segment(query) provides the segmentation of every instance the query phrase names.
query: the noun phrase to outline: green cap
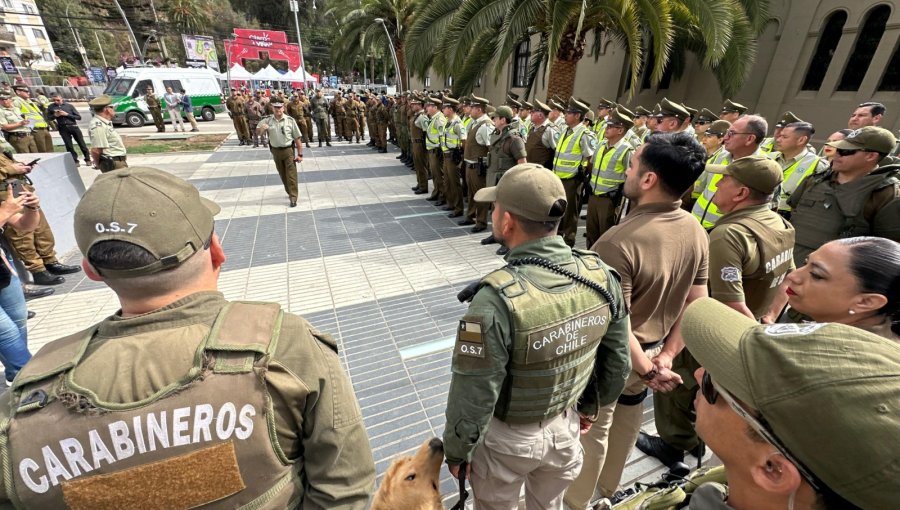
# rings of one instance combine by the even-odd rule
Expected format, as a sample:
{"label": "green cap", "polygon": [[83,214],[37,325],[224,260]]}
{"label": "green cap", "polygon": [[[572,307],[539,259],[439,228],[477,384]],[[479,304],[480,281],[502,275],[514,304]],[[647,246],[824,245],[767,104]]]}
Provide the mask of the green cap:
{"label": "green cap", "polygon": [[590,112],[590,107],[584,103],[573,97],[570,97],[566,110],[568,112],[575,112],[580,113],[584,116],[589,110]]}
{"label": "green cap", "polygon": [[527,101],[522,101],[522,109],[531,110],[535,109],[534,108],[533,104],[531,102]]}
{"label": "green cap", "polygon": [[443,99],[442,103],[442,107],[446,107],[455,108],[459,107],[460,103],[459,101],[449,96],[444,96]]}
{"label": "green cap", "polygon": [[659,104],[660,108],[659,111],[656,115],[657,117],[672,116],[682,120],[687,118],[689,116],[689,112],[681,104],[667,100],[665,97]]}
{"label": "green cap", "polygon": [[890,154],[894,149],[896,142],[895,136],[889,131],[883,128],[872,126],[868,126],[853,131],[847,135],[844,139],[826,144],[838,149],[852,149],[869,151],[884,154]]}
{"label": "green cap", "polygon": [[630,129],[634,124],[632,118],[626,114],[623,107],[616,107],[610,111],[609,117],[607,121],[607,125],[622,126],[626,130]]}
{"label": "green cap", "polygon": [[715,174],[730,175],[746,186],[759,192],[769,194],[774,193],[783,180],[783,174],[781,166],[767,156],[750,156],[739,158],[727,165],[706,165],[706,171]]}
{"label": "green cap", "polygon": [[681,103],[681,104],[688,113],[691,118],[693,119],[697,117],[698,111],[698,110],[688,106],[683,103]]}
{"label": "green cap", "polygon": [[736,112],[740,114],[744,114],[748,109],[747,107],[741,104],[732,101],[729,99],[724,102],[721,111],[724,112]]}
{"label": "green cap", "polygon": [[789,124],[797,122],[804,122],[799,118],[796,115],[789,111],[786,111],[775,125],[775,127],[782,128]]}
{"label": "green cap", "polygon": [[616,103],[615,102],[605,98],[601,98],[598,103],[597,108],[599,109],[603,108],[610,109],[615,107]]}
{"label": "green cap", "polygon": [[816,477],[841,496],[860,508],[894,508],[900,498],[898,439],[900,435],[900,347],[894,342],[858,328],[840,324],[786,324],[762,325],[711,298],[702,298],[689,305],[683,316],[682,329],[687,348],[720,387],[760,414],[777,440]]}
{"label": "green cap", "polygon": [[533,111],[541,111],[546,115],[552,110],[551,106],[536,99],[535,98]]}
{"label": "green cap", "polygon": [[700,110],[699,114],[695,116],[695,120],[698,121],[713,122],[719,120],[718,116],[713,112],[706,108]]}
{"label": "green cap", "polygon": [[652,112],[644,107],[640,105],[636,107],[634,111],[637,116],[650,116]]}
{"label": "green cap", "polygon": [[715,135],[719,137],[724,137],[726,132],[730,129],[731,123],[727,121],[723,120],[716,120],[710,124],[709,128],[705,131],[704,135],[705,134]]}
{"label": "green cap", "polygon": [[514,114],[511,108],[506,105],[504,105],[497,108],[495,112],[498,117],[506,118],[508,122],[513,120]]}
{"label": "green cap", "polygon": [[11,99],[11,96],[7,94],[0,94],[0,101],[3,101]]}
{"label": "green cap", "polygon": [[507,94],[506,101],[505,105],[510,107],[521,108],[521,103],[518,99],[518,95],[511,92]]}
{"label": "green cap", "polygon": [[110,96],[105,94],[97,97],[92,100],[88,103],[90,107],[104,107],[110,105],[114,99]]}
{"label": "green cap", "polygon": [[474,200],[481,202],[495,202],[500,204],[505,210],[533,221],[553,221],[561,219],[566,210],[566,194],[561,180],[552,172],[541,165],[530,163],[524,163],[513,167],[503,174],[496,186],[483,188],[474,194]]}
{"label": "green cap", "polygon": [[427,99],[426,104],[429,104],[434,105],[440,108],[442,104],[442,100],[441,97],[430,97],[428,98]]}
{"label": "green cap", "polygon": [[549,104],[552,108],[561,111],[561,112],[565,110],[565,108],[561,102],[553,100],[551,100]]}
{"label": "green cap", "polygon": [[550,101],[554,101],[561,105],[563,105],[567,102],[559,96],[558,95],[554,95],[550,97]]}
{"label": "green cap", "polygon": [[193,185],[167,172],[152,168],[130,167],[103,174],[97,177],[91,187],[85,192],[74,213],[74,231],[77,244],[85,259],[92,246],[99,242],[113,240],[126,242],[142,247],[154,256],[155,262],[139,268],[118,270],[94,267],[95,272],[107,278],[118,279],[148,275],[177,266],[202,249],[213,231],[214,217],[221,209],[216,203],[202,197]]}
{"label": "green cap", "polygon": [[585,114],[585,120],[587,120],[593,122],[596,118],[594,113],[592,110],[588,110]]}
{"label": "green cap", "polygon": [[473,106],[480,106],[484,107],[490,105],[490,101],[488,99],[484,98],[471,94],[469,98],[469,103]]}

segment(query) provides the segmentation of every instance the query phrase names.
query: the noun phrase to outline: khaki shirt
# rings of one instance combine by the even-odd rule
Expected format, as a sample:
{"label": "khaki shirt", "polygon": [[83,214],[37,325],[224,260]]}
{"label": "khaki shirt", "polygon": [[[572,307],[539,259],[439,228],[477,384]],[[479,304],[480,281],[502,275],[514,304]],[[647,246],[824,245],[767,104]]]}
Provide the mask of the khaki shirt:
{"label": "khaki shirt", "polygon": [[[301,507],[305,509],[364,509],[374,484],[374,463],[357,401],[334,348],[301,317],[285,313],[277,346],[265,377],[273,412],[273,438],[288,458],[297,461],[305,473],[308,485]],[[180,381],[194,364],[194,356],[226,301],[220,292],[197,292],[157,310],[136,317],[122,318],[118,313],[103,320],[72,376],[79,386],[95,394],[98,400],[115,403],[131,403],[147,398],[170,384]],[[0,396],[0,419],[7,419],[10,407],[9,391]],[[8,503],[6,493],[9,481],[0,487],[0,506]],[[304,330],[312,330],[317,342],[303,341],[309,337]],[[124,364],[132,368],[126,377],[119,372]]]}
{"label": "khaki shirt", "polygon": [[[760,269],[760,264],[764,264],[755,236],[744,226],[732,223],[726,223],[713,229],[709,235],[709,278],[710,297],[722,302],[744,302],[756,317],[760,317],[767,312],[772,300],[766,295],[753,296],[745,295],[744,282],[744,275],[751,275]],[[782,232],[785,228],[780,216],[769,210],[767,204],[731,212],[728,216],[740,215],[752,217],[773,230]],[[789,271],[795,268],[792,258],[789,262]]]}
{"label": "khaki shirt", "polygon": [[267,130],[270,146],[274,148],[284,148],[293,146],[294,142],[301,138],[301,133],[295,120],[287,115],[283,115],[280,121],[273,116],[268,116],[262,119],[258,124],[258,128],[265,127]]}
{"label": "khaki shirt", "polygon": [[112,122],[96,115],[91,120],[89,127],[89,131],[92,148],[101,149],[106,156],[126,156],[126,149],[120,135],[114,130]]}
{"label": "khaki shirt", "polygon": [[619,272],[624,298],[630,314],[632,331],[641,343],[650,343],[665,339],[680,316],[692,285],[706,285],[708,277],[708,235],[693,216],[680,208],[680,200],[669,203],[652,203],[635,207],[621,223],[604,233],[591,249],[600,255],[603,261]]}
{"label": "khaki shirt", "polygon": [[[4,108],[0,107],[0,126],[5,125],[18,123],[25,119],[24,117],[18,109],[14,105],[13,108]],[[32,131],[27,124],[11,130],[6,130],[4,131],[19,133],[29,133]]]}

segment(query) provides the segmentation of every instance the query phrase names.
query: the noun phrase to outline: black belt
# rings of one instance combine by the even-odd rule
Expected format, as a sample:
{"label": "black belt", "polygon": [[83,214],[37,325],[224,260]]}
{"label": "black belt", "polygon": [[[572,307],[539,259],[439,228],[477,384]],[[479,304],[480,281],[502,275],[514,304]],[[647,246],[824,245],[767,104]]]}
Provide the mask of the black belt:
{"label": "black belt", "polygon": [[648,351],[654,349],[659,346],[664,344],[665,340],[658,340],[658,341],[646,343],[642,343],[640,344],[643,351]]}
{"label": "black belt", "polygon": [[470,163],[466,162],[465,165],[466,163],[467,168],[477,168],[479,167],[479,163]]}
{"label": "black belt", "polygon": [[270,148],[275,149],[283,150],[286,149],[290,149],[294,147],[291,145],[283,147],[275,147],[273,146]]}
{"label": "black belt", "polygon": [[16,137],[23,138],[31,135],[31,133],[15,132],[9,132],[8,134]]}
{"label": "black belt", "polygon": [[109,158],[115,161],[126,161],[126,156],[109,156]]}

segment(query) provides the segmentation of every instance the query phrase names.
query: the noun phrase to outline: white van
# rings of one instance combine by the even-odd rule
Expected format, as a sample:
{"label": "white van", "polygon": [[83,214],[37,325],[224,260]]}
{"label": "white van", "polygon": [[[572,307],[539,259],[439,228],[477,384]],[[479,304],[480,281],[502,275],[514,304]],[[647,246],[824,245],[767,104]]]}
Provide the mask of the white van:
{"label": "white van", "polygon": [[217,113],[224,113],[225,107],[217,73],[209,69],[137,67],[124,69],[105,89],[104,93],[112,97],[115,110],[114,124],[138,127],[152,121],[144,96],[148,86],[152,86],[157,96],[161,99],[163,117],[168,121],[168,115],[163,99],[167,87],[172,87],[175,92],[185,90],[192,100],[194,116],[205,121],[213,121]]}

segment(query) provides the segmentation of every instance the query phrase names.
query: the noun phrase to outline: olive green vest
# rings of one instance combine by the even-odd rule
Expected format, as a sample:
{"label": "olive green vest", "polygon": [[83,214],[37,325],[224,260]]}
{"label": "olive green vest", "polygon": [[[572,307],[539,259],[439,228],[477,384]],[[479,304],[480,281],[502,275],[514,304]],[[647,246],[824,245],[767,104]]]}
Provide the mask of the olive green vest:
{"label": "olive green vest", "polygon": [[278,340],[283,314],[278,304],[236,303],[223,307],[207,337],[194,355],[194,365],[180,380],[172,382],[145,400],[129,403],[101,402],[94,393],[77,385],[72,375],[96,332],[97,326],[46,345],[19,373],[12,386],[10,418],[0,423],[0,438],[6,494],[17,508],[69,508],[74,510],[104,508],[227,508],[282,509],[296,506],[303,498],[302,464],[288,460],[275,439],[275,421],[264,377]]}
{"label": "olive green vest", "polygon": [[473,121],[473,125],[470,126],[467,135],[467,139],[464,148],[464,160],[472,162],[478,162],[478,160],[487,156],[489,152],[489,146],[480,145],[477,141],[477,133],[481,128],[482,126],[490,124],[490,120],[482,120],[484,121],[477,122]]}
{"label": "olive green vest", "polygon": [[552,168],[554,153],[554,149],[546,147],[542,142],[543,134],[550,126],[550,124],[546,124],[539,127],[532,129],[528,135],[525,143],[526,153],[526,158],[527,162],[540,164],[548,168]]}
{"label": "olive green vest", "polygon": [[783,225],[782,231],[774,229],[753,216],[725,214],[716,223],[714,229],[727,224],[737,224],[743,226],[754,237],[760,256],[760,266],[753,274],[742,274],[742,283],[746,305],[757,319],[766,314],[775,296],[791,265],[795,236],[795,231],[792,225],[772,211],[765,211],[780,220]]}
{"label": "olive green vest", "polygon": [[494,186],[508,169],[512,168],[516,164],[516,160],[511,153],[510,143],[512,138],[521,136],[518,131],[512,125],[508,125],[499,136],[499,137],[493,140],[490,147],[490,156],[486,180],[487,186]]}
{"label": "olive green vest", "polygon": [[[594,290],[575,281],[564,290],[545,291],[514,268],[507,266],[487,275],[481,282],[494,288],[505,302],[511,315],[514,330],[506,380],[493,414],[505,423],[532,423],[552,418],[576,405],[594,371],[597,348],[608,328],[611,319],[610,304]],[[606,288],[609,275],[599,257],[595,253],[572,250],[578,268],[574,272]]]}
{"label": "olive green vest", "polygon": [[801,186],[790,200],[792,209],[791,222],[796,229],[795,261],[798,266],[803,265],[808,255],[827,242],[835,239],[869,235],[871,230],[870,218],[864,216],[864,207],[874,192],[883,188],[900,185],[900,167],[877,168],[873,173],[848,183],[837,185],[831,180],[833,171],[817,176],[812,176],[813,181],[807,186]]}

